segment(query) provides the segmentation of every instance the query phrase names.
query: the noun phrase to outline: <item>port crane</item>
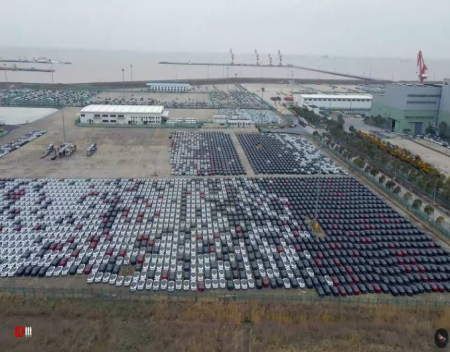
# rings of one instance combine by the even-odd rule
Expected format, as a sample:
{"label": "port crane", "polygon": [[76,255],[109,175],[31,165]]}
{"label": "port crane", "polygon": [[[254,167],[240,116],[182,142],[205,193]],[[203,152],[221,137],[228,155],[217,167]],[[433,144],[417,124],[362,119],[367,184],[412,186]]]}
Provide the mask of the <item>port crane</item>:
{"label": "port crane", "polygon": [[234,61],[235,57],[234,53],[230,47],[231,62],[231,65],[234,65]]}
{"label": "port crane", "polygon": [[424,83],[424,80],[428,78],[428,76],[425,72],[429,69],[428,68],[425,63],[423,56],[422,51],[420,50],[417,56],[417,58],[418,74],[419,79],[422,84]]}
{"label": "port crane", "polygon": [[255,48],[256,63],[256,66],[260,66],[260,60],[259,62],[260,57],[258,52]]}
{"label": "port crane", "polygon": [[279,62],[279,66],[283,66],[283,58],[282,54],[280,50],[278,50]]}

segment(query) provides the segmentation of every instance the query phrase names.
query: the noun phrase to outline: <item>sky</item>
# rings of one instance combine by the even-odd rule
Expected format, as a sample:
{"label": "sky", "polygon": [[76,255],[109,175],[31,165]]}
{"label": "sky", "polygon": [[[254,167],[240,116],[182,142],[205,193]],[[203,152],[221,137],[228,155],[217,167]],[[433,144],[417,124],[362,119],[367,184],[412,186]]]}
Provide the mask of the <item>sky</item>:
{"label": "sky", "polygon": [[420,49],[430,58],[450,58],[450,40],[450,0],[213,0],[2,0],[0,6],[0,47],[79,48],[90,49],[182,52],[227,52],[232,48],[235,53],[252,53],[256,49],[262,53],[281,51],[286,54],[383,57],[414,57]]}

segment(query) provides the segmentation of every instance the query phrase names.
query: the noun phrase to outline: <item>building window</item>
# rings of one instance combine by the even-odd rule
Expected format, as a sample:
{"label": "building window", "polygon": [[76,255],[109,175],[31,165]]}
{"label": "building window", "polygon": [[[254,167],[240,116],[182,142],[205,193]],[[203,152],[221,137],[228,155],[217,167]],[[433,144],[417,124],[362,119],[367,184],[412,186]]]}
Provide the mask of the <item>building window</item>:
{"label": "building window", "polygon": [[115,119],[116,115],[110,115],[110,117],[114,117]]}
{"label": "building window", "polygon": [[416,98],[418,97],[425,98],[423,97],[434,98],[438,98],[442,97],[440,95],[424,94],[408,94],[407,97],[412,97]]}
{"label": "building window", "polygon": [[125,116],[123,115],[118,115],[119,119],[121,117],[122,118]]}
{"label": "building window", "polygon": [[100,114],[94,114],[94,117],[100,117]]}
{"label": "building window", "polygon": [[102,117],[108,117],[108,115],[107,114],[103,114]]}
{"label": "building window", "polygon": [[85,114],[81,114],[81,117],[85,117]]}
{"label": "building window", "polygon": [[105,123],[109,123],[109,120],[107,120],[103,119],[102,122]]}
{"label": "building window", "polygon": [[111,120],[108,122],[112,123],[116,123],[116,120]]}
{"label": "building window", "polygon": [[433,105],[437,104],[437,101],[407,101],[407,104],[412,104],[429,105]]}

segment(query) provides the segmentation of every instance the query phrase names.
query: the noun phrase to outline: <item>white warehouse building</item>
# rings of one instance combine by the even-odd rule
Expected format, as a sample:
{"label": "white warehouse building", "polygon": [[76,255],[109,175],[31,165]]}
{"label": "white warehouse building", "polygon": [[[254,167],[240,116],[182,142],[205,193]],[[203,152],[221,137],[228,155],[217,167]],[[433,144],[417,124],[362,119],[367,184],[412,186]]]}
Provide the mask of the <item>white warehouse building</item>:
{"label": "white warehouse building", "polygon": [[298,106],[315,106],[322,110],[337,110],[347,112],[366,114],[370,113],[372,102],[372,95],[364,94],[342,95],[320,94],[298,94],[294,96],[294,103]]}
{"label": "white warehouse building", "polygon": [[112,105],[89,105],[80,110],[79,116],[80,118],[80,123],[85,124],[121,125],[159,125],[163,120],[167,118],[169,112],[164,110],[164,106],[156,106]]}
{"label": "white warehouse building", "polygon": [[190,90],[191,89],[191,85],[187,83],[147,83],[146,86],[147,86],[149,91],[162,92],[186,92]]}

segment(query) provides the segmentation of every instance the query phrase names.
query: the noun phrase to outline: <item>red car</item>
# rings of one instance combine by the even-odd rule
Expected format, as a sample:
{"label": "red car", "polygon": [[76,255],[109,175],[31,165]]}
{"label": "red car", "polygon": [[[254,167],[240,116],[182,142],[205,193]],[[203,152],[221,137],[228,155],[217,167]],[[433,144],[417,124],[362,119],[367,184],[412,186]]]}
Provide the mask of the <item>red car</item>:
{"label": "red car", "polygon": [[354,295],[358,295],[360,294],[360,290],[359,289],[355,284],[351,284],[350,286],[354,294]]}
{"label": "red car", "polygon": [[199,292],[204,292],[205,290],[205,286],[203,281],[199,281],[198,284],[197,288]]}
{"label": "red car", "polygon": [[375,293],[379,294],[380,293],[382,292],[381,288],[377,283],[373,283],[372,285],[374,289]]}
{"label": "red car", "polygon": [[347,295],[346,291],[343,286],[337,286],[337,288],[339,292],[339,293],[341,296],[345,296]]}

